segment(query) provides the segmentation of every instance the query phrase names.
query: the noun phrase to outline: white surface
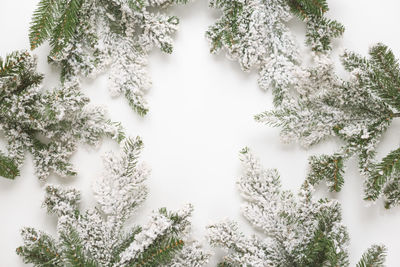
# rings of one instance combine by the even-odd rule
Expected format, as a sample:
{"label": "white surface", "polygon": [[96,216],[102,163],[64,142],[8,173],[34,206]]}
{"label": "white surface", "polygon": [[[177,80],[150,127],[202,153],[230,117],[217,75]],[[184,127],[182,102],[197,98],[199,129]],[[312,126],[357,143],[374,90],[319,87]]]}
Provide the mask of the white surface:
{"label": "white surface", "polygon": [[[266,167],[278,168],[285,188],[297,190],[306,175],[308,156],[317,153],[329,153],[340,146],[336,141],[325,142],[308,151],[301,150],[296,144],[284,145],[279,141],[279,130],[253,122],[253,115],[271,108],[272,98],[270,92],[262,92],[257,86],[255,73],[243,73],[236,62],[231,62],[222,55],[216,56],[209,54],[209,48],[203,34],[220,14],[208,8],[206,0],[199,0],[185,7],[177,8],[172,12],[182,19],[172,56],[154,52],[149,63],[154,85],[147,96],[152,111],[144,118],[139,118],[128,106],[124,98],[111,99],[106,88],[106,76],[100,77],[83,85],[84,91],[95,103],[106,105],[113,120],[121,121],[129,134],[142,136],[145,143],[143,159],[153,170],[148,182],[150,196],[134,221],[143,222],[152,210],[164,206],[174,210],[189,202],[195,205],[193,224],[195,235],[204,242],[205,225],[227,217],[240,221],[244,232],[251,232],[251,228],[240,215],[241,200],[234,183],[242,172],[238,154],[242,147],[249,146],[260,158]],[[366,203],[362,201],[362,180],[357,169],[356,160],[351,160],[346,171],[344,188],[340,194],[327,194],[322,186],[317,194],[337,198],[343,205],[343,216],[351,237],[350,252],[351,267],[355,265],[364,250],[374,243],[385,243],[388,248],[387,266],[400,266],[400,243],[397,231],[400,224],[400,209],[384,210],[381,203],[371,207],[365,207]],[[36,227],[51,233],[55,232],[56,218],[47,215],[41,207],[44,186],[33,175],[32,161],[28,155],[20,177],[13,181],[0,179],[0,209],[1,215],[0,238],[0,266],[24,266],[21,260],[15,253],[15,248],[23,243],[18,230],[24,226]],[[400,2],[396,0],[375,1],[371,0],[330,0],[331,15],[347,26],[344,38],[337,41],[335,51],[345,48],[366,54],[369,46],[379,41],[389,45],[400,59],[400,37],[398,33]],[[39,0],[2,0],[0,4],[0,56],[15,50],[28,48],[28,29],[31,15]],[[67,181],[53,176],[48,182],[68,184],[82,190],[83,208],[93,205],[90,184],[102,171],[101,156],[103,152],[116,147],[112,142],[105,141],[99,149],[81,148],[73,158],[80,175]],[[396,121],[384,137],[379,149],[381,156],[399,145],[400,122]],[[47,65],[46,58],[48,47],[44,46],[35,51],[40,59],[39,70],[47,75],[45,83],[48,87],[57,84],[58,73]],[[290,25],[298,34],[301,43],[303,25],[295,20]],[[221,255],[217,255],[213,257],[214,264]]]}

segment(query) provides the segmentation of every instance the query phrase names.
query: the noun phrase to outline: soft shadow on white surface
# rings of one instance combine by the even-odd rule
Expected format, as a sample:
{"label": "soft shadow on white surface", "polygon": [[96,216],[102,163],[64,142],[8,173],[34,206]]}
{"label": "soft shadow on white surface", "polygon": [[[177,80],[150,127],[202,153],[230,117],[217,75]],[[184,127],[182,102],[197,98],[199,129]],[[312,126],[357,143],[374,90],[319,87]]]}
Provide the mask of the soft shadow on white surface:
{"label": "soft shadow on white surface", "polygon": [[[261,91],[257,86],[257,73],[243,73],[236,62],[230,61],[223,55],[211,55],[204,33],[219,15],[217,11],[208,9],[206,0],[198,0],[188,6],[176,8],[170,12],[181,18],[180,29],[177,34],[173,55],[167,55],[157,51],[151,53],[150,66],[153,85],[147,96],[150,106],[150,113],[144,118],[139,118],[128,106],[124,98],[110,98],[107,89],[107,76],[103,75],[94,80],[86,80],[83,85],[84,93],[90,97],[93,103],[107,106],[111,119],[121,122],[131,136],[139,135],[144,139],[145,149],[142,158],[152,170],[148,183],[150,194],[147,200],[133,221],[144,222],[151,211],[160,207],[175,209],[189,202],[194,204],[193,230],[198,239],[204,242],[205,226],[227,217],[240,221],[244,233],[254,232],[240,215],[241,201],[235,183],[242,171],[238,157],[239,150],[248,145],[267,167],[278,169],[281,175],[283,187],[297,191],[307,172],[307,159],[309,155],[334,151],[340,145],[334,140],[329,140],[306,152],[295,144],[281,144],[279,137],[279,130],[258,124],[253,119],[253,115],[273,107],[271,93]],[[351,237],[350,252],[351,265],[354,266],[364,250],[373,243],[385,243],[388,247],[388,257],[387,266],[397,266],[400,261],[398,236],[396,231],[400,221],[400,209],[384,210],[380,202],[371,207],[365,207],[366,203],[362,199],[362,179],[358,172],[356,159],[348,163],[344,190],[338,194],[327,194],[322,186],[316,195],[337,198],[343,205],[343,216]],[[32,158],[28,156],[20,177],[14,181],[0,180],[0,209],[2,216],[2,226],[0,230],[0,266],[24,266],[14,251],[22,242],[18,230],[23,226],[33,226],[51,233],[55,231],[55,218],[47,215],[41,207],[44,186],[33,176]],[[400,10],[400,3],[394,0],[386,1],[384,5],[373,0],[329,1],[331,9],[330,16],[344,23],[346,27],[344,39],[335,42],[337,51],[346,48],[365,54],[370,46],[379,41],[392,47],[396,55],[400,58],[400,40],[396,31],[400,21],[396,13]],[[22,1],[2,0],[0,11],[0,56],[13,50],[28,48],[28,28],[31,15],[38,1]],[[107,139],[98,149],[83,147],[72,158],[79,172],[78,177],[67,180],[52,176],[48,182],[74,186],[82,191],[83,208],[94,205],[90,185],[102,171],[101,154],[110,149],[116,149],[116,145]],[[58,72],[46,64],[47,45],[34,52],[39,55],[39,70],[47,75],[45,85],[49,87],[58,85]],[[399,144],[400,122],[396,122],[385,136],[380,148],[380,157]],[[299,42],[303,41],[302,33],[305,28],[294,20],[290,24],[299,36]],[[213,266],[222,255],[219,251],[209,266]]]}

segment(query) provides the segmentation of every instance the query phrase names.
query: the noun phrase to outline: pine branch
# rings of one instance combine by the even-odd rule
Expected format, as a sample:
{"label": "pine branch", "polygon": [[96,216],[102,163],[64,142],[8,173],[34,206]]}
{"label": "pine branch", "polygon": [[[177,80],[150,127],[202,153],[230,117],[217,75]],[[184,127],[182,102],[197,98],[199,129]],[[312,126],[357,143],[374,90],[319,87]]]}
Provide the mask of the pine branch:
{"label": "pine branch", "polygon": [[124,137],[121,126],[106,119],[104,110],[95,106],[89,106],[89,100],[80,93],[76,82],[50,91],[42,89],[41,84],[44,76],[36,71],[37,64],[36,58],[26,52],[15,52],[10,54],[4,59],[0,58],[0,126],[7,140],[7,151],[4,155],[0,155],[0,174],[12,179],[18,174],[17,170],[23,162],[25,151],[29,152],[33,155],[36,173],[39,179],[45,180],[52,171],[63,177],[77,175],[70,162],[70,156],[77,148],[76,144],[80,142],[94,145],[103,137],[108,136],[119,140]]}
{"label": "pine branch", "polygon": [[344,179],[343,175],[344,169],[344,160],[342,156],[338,155],[329,156],[325,155],[320,156],[312,156],[309,160],[309,164],[311,169],[309,172],[307,179],[312,185],[316,185],[322,180],[327,179],[328,185],[330,190],[336,192],[340,191],[344,183]]}
{"label": "pine branch", "polygon": [[53,36],[51,36],[50,43],[52,47],[52,53],[56,55],[67,45],[71,39],[75,36],[78,24],[80,23],[79,16],[80,9],[84,1],[85,0],[69,0],[65,4],[63,12],[59,19],[57,20],[57,24],[54,29]]}
{"label": "pine branch", "polygon": [[128,264],[127,266],[138,267],[156,267],[171,262],[173,255],[183,248],[184,242],[181,240],[174,238],[165,238],[158,241],[148,248],[133,262]]}
{"label": "pine branch", "polygon": [[[144,183],[148,173],[138,162],[138,153],[142,146],[141,139],[126,139],[125,144],[121,144],[122,154],[108,153],[105,158],[106,170],[99,180],[93,185],[98,206],[81,213],[79,208],[80,192],[72,188],[66,188],[62,186],[47,186],[44,206],[49,214],[53,214],[58,217],[57,232],[57,239],[52,239],[46,235],[39,235],[36,230],[29,228],[22,233],[25,245],[17,249],[17,254],[22,256],[26,262],[34,263],[38,266],[75,267],[120,266],[150,267],[185,266],[201,267],[208,260],[209,255],[203,252],[201,248],[191,241],[184,242],[183,238],[187,236],[190,224],[189,219],[193,210],[190,205],[176,212],[167,212],[165,208],[154,213],[149,223],[142,227],[134,226],[129,232],[125,234],[125,226],[132,214],[132,209],[141,204],[146,196],[147,189]],[[48,243],[37,241],[41,238]]]}
{"label": "pine branch", "polygon": [[299,266],[309,267],[307,266],[323,266],[328,264],[330,266],[338,266],[338,261],[335,256],[330,259],[330,254],[334,253],[335,249],[335,245],[334,245],[333,241],[325,236],[325,232],[318,229],[314,234],[314,236],[312,240],[305,250],[304,255],[302,261]]}
{"label": "pine branch", "polygon": [[14,161],[14,160],[6,156],[4,156],[1,152],[0,154],[0,176],[5,177],[3,178],[13,179],[18,176],[20,175],[19,170],[17,165]]}
{"label": "pine branch", "polygon": [[389,153],[385,158],[383,158],[381,162],[376,165],[375,169],[368,180],[368,187],[366,193],[365,200],[376,200],[380,195],[383,187],[387,181],[390,176],[396,171],[400,171],[400,148],[399,148]]}
{"label": "pine branch", "polygon": [[311,16],[322,17],[324,13],[328,11],[329,10],[328,5],[326,0],[288,0],[288,3],[291,8],[293,13],[300,17],[302,20],[306,20]]}
{"label": "pine branch", "polygon": [[344,32],[344,26],[338,22],[334,20],[327,19],[324,15],[329,9],[328,5],[326,0],[288,0],[287,2],[291,9],[292,13],[307,23],[306,44],[311,46],[312,50],[319,52],[322,52],[331,50],[331,43],[333,38],[337,38],[341,36]]}
{"label": "pine branch", "polygon": [[128,234],[126,234],[125,238],[121,240],[119,244],[113,248],[113,252],[111,253],[113,256],[111,263],[114,264],[118,263],[121,259],[120,258],[120,254],[128,248],[135,239],[137,234],[139,234],[142,230],[142,228],[140,227],[134,227],[134,228],[130,230]]}
{"label": "pine branch", "polygon": [[274,170],[264,169],[258,160],[250,152],[246,147],[241,153],[241,158],[245,166],[245,172],[237,183],[245,202],[242,209],[244,217],[258,230],[263,230],[263,238],[255,235],[248,237],[238,230],[238,224],[228,220],[208,227],[208,238],[211,246],[224,248],[227,252],[219,266],[294,266],[298,267],[321,266],[349,266],[347,246],[349,238],[346,228],[342,222],[341,207],[337,201],[325,199],[316,200],[312,197],[313,187],[306,181],[301,188],[297,197],[289,191],[282,190],[278,173]]}
{"label": "pine branch", "polygon": [[29,36],[31,46],[31,50],[33,50],[40,45],[49,38],[52,32],[55,25],[55,21],[59,10],[60,2],[59,0],[41,0],[38,5],[37,9],[34,11],[30,29]]}
{"label": "pine branch", "polygon": [[286,23],[290,16],[290,8],[285,1],[252,1],[210,0],[210,7],[221,9],[223,15],[206,31],[206,36],[210,43],[210,50],[213,54],[225,49],[228,58],[233,59],[238,61],[242,69],[247,72],[255,68],[259,73],[259,85],[262,89],[266,90],[271,88],[274,96],[274,104],[278,105],[282,102],[293,79],[294,70],[299,61],[298,49]]}
{"label": "pine branch", "polygon": [[365,252],[362,256],[361,260],[357,263],[356,267],[385,267],[384,263],[386,255],[386,248],[383,246],[374,245]]}
{"label": "pine branch", "polygon": [[145,102],[142,95],[140,94],[134,94],[136,93],[130,90],[126,90],[125,92],[125,96],[128,101],[129,105],[137,114],[141,116],[145,116],[148,112],[148,109],[144,103],[146,103]]}
{"label": "pine branch", "polygon": [[143,148],[143,144],[142,140],[138,137],[137,138],[133,140],[128,138],[124,143],[124,155],[127,161],[126,168],[124,175],[128,176],[132,176],[134,173],[140,153]]}
{"label": "pine branch", "polygon": [[77,232],[73,228],[69,228],[66,232],[61,233],[60,237],[60,241],[61,241],[64,248],[63,251],[63,260],[66,265],[73,267],[97,267],[98,265],[95,261],[86,256],[83,250],[84,250],[82,242]]}
{"label": "pine branch", "polygon": [[21,232],[22,237],[23,235],[25,245],[17,248],[16,252],[19,256],[23,257],[24,263],[31,263],[35,266],[40,267],[63,266],[61,263],[62,261],[60,253],[57,249],[57,246],[54,239],[42,232],[38,232],[32,228],[24,228]]}
{"label": "pine branch", "polygon": [[391,50],[386,46],[379,44],[370,49],[370,57],[366,58],[355,53],[347,52],[342,56],[342,63],[345,69],[351,73],[350,79],[346,80],[339,78],[335,71],[334,64],[329,56],[321,54],[315,56],[315,66],[304,68],[298,72],[296,86],[297,92],[286,95],[288,100],[274,110],[265,112],[255,117],[256,120],[272,126],[282,128],[281,135],[286,142],[297,141],[306,148],[313,145],[330,136],[338,136],[345,144],[340,151],[331,156],[310,157],[311,170],[307,178],[311,184],[315,184],[322,180],[327,180],[330,191],[339,191],[344,184],[343,171],[345,161],[354,155],[358,156],[360,173],[366,177],[364,185],[365,200],[373,201],[384,195],[386,208],[400,203],[400,188],[397,184],[399,179],[398,150],[393,151],[380,162],[376,158],[376,150],[380,140],[395,118],[400,117],[399,109],[400,105],[400,65]]}
{"label": "pine branch", "polygon": [[392,51],[386,46],[382,44],[378,44],[371,48],[369,53],[371,56],[371,61],[372,73],[369,74],[371,81],[375,86],[371,87],[379,96],[382,99],[387,103],[398,110],[400,109],[400,69],[398,61],[395,57]]}
{"label": "pine branch", "polygon": [[45,40],[49,39],[51,48],[48,59],[49,63],[59,66],[61,70],[60,81],[64,84],[76,83],[84,76],[94,76],[108,68],[111,68],[109,88],[113,96],[122,95],[126,97],[131,108],[142,117],[149,111],[144,95],[151,85],[147,69],[148,52],[156,46],[166,53],[172,53],[172,34],[177,30],[178,18],[174,16],[165,15],[164,8],[177,4],[185,4],[189,0],[171,0],[155,1],[133,0],[110,1],[102,0],[41,0],[33,16],[30,32],[31,49],[33,49],[42,44]]}
{"label": "pine branch", "polygon": [[0,57],[0,78],[6,77],[24,72],[26,60],[30,57],[30,53],[26,52],[15,51],[7,55],[5,59],[4,59]]}

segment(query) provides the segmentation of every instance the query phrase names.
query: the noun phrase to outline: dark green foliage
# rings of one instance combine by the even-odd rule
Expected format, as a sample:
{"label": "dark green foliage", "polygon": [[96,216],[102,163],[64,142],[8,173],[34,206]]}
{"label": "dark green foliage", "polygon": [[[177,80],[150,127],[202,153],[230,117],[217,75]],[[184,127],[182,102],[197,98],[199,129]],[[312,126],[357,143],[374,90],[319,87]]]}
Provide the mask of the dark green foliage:
{"label": "dark green foliage", "polygon": [[188,232],[192,210],[192,206],[188,205],[184,208],[176,212],[168,212],[165,208],[153,213],[148,224],[142,227],[134,226],[126,230],[125,224],[140,204],[146,199],[147,189],[144,184],[148,171],[138,161],[139,152],[142,150],[143,144],[140,138],[124,140],[122,156],[110,152],[105,159],[106,168],[104,173],[93,186],[98,206],[81,213],[79,206],[81,197],[80,192],[72,188],[67,188],[60,186],[47,186],[44,206],[49,214],[53,214],[58,217],[57,238],[53,238],[32,228],[24,228],[21,233],[25,244],[17,249],[17,254],[21,256],[26,263],[32,263],[37,267],[47,266],[72,267],[115,267],[119,266],[146,267],[157,267],[175,265],[200,267],[207,261],[208,257],[197,245],[193,246],[193,241],[183,241]]}
{"label": "dark green foliage", "polygon": [[318,55],[315,59],[316,66],[309,68],[304,68],[295,86],[298,94],[287,95],[289,100],[274,110],[265,112],[255,116],[256,120],[275,127],[282,127],[281,136],[288,141],[298,140],[305,148],[320,142],[329,136],[339,137],[344,143],[341,149],[332,155],[315,156],[310,158],[311,171],[308,178],[311,183],[315,184],[322,180],[326,180],[331,191],[340,191],[343,184],[343,170],[345,162],[352,156],[358,156],[360,173],[366,177],[364,191],[366,200],[374,201],[383,196],[386,202],[384,206],[389,207],[399,204],[400,198],[400,163],[400,153],[399,149],[394,150],[380,161],[376,159],[376,150],[382,136],[396,118],[400,118],[400,66],[392,51],[386,45],[378,44],[369,49],[369,57],[364,57],[355,53],[347,52],[342,56],[342,63],[351,76],[347,81],[336,76],[334,64],[327,55]]}
{"label": "dark green foliage", "polygon": [[287,0],[293,14],[294,14],[302,20],[306,22],[307,24],[306,42],[314,51],[321,52],[331,50],[331,43],[333,38],[337,38],[341,36],[344,32],[344,26],[340,23],[334,20],[331,20],[325,17],[325,13],[329,10],[327,0]]}
{"label": "dark green foliage", "polygon": [[157,240],[142,253],[138,259],[136,259],[132,262],[127,263],[127,266],[134,267],[155,267],[159,266],[163,264],[168,264],[172,259],[176,252],[182,249],[184,244],[183,241],[173,237],[165,237]]}
{"label": "dark green foliage", "polygon": [[292,81],[294,67],[299,61],[298,48],[292,35],[287,25],[287,21],[291,18],[290,9],[285,0],[261,1],[249,0],[251,1],[225,0],[210,0],[210,7],[222,10],[222,16],[216,20],[214,24],[207,29],[206,36],[210,43],[210,52],[216,53],[222,50],[226,51],[228,58],[237,60],[244,71],[249,71],[255,68],[259,73],[259,85],[263,90],[272,89],[275,104],[279,105],[282,101],[289,85]]}
{"label": "dark green foliage", "polygon": [[[339,212],[332,212],[328,209],[320,209],[318,214],[315,215],[315,220],[318,222],[312,238],[305,248],[303,252],[304,255],[300,261],[296,266],[302,267],[337,266],[348,266],[348,252],[341,250],[337,250],[335,242],[345,242],[350,238],[345,230],[340,234],[335,228],[337,222],[342,220],[340,206],[336,203],[331,209]],[[321,205],[329,205],[329,201],[325,199],[322,199],[319,201]]]}
{"label": "dark green foliage", "polygon": [[311,17],[307,23],[306,44],[311,47],[313,51],[320,52],[328,51],[332,49],[331,42],[332,44],[332,39],[337,38],[342,36],[345,30],[344,26],[340,23],[334,20],[331,20],[324,17]]}
{"label": "dark green foliage", "polygon": [[88,107],[89,100],[80,93],[76,83],[72,83],[66,86],[52,90],[43,90],[40,85],[44,76],[36,71],[36,58],[26,52],[13,52],[4,59],[0,58],[0,127],[7,141],[7,153],[0,153],[0,175],[11,179],[19,175],[18,171],[24,160],[26,151],[30,152],[34,158],[36,174],[41,179],[45,179],[52,171],[62,176],[72,176],[77,174],[69,161],[71,154],[75,151],[78,142],[93,144],[97,143],[104,136],[114,137],[119,141],[125,137],[118,123],[114,123],[106,119],[104,111],[98,107]]}
{"label": "dark green foliage", "polygon": [[226,1],[214,1],[210,3],[210,7],[215,8],[220,8],[224,9],[229,16],[225,17],[209,28],[206,34],[207,38],[211,40],[211,44],[210,52],[214,53],[226,46],[230,48],[236,43],[240,42],[240,36],[238,30],[238,28],[243,10],[243,3],[239,1],[231,1],[231,4],[226,4]]}
{"label": "dark green foliage", "polygon": [[0,153],[0,176],[4,177],[5,178],[13,179],[18,176],[19,176],[19,171],[18,167],[14,161],[14,160]]}
{"label": "dark green foliage", "polygon": [[62,9],[57,11],[62,15],[57,19],[57,23],[50,37],[50,43],[53,48],[52,54],[56,54],[55,55],[63,49],[76,34],[78,24],[80,23],[79,18],[80,20],[79,13],[81,8],[84,0],[69,0],[69,1],[61,5]]}
{"label": "dark green foliage", "polygon": [[386,254],[386,247],[382,246],[375,245],[370,248],[363,254],[361,259],[356,266],[357,267],[383,267],[386,265],[384,265]]}
{"label": "dark green foliage", "polygon": [[[276,170],[264,169],[246,147],[241,153],[242,160],[246,165],[246,170],[238,184],[245,202],[242,208],[244,217],[257,229],[263,232],[249,237],[239,231],[238,224],[232,221],[225,220],[220,223],[208,226],[208,240],[213,247],[221,247],[227,252],[218,266],[223,267],[263,266],[302,267],[349,267],[348,250],[349,235],[343,222],[341,205],[336,200],[322,199],[317,199],[313,197],[314,188],[307,179],[303,184],[297,197],[290,191],[282,190],[279,175]],[[378,263],[377,256],[371,257],[374,253],[370,250],[364,256],[365,261]],[[378,259],[383,262],[384,257]],[[373,264],[367,266],[376,267]]]}
{"label": "dark green foliage", "polygon": [[328,5],[326,0],[288,0],[287,2],[291,8],[292,12],[302,19],[302,20],[306,20],[311,16],[321,17],[329,10]]}
{"label": "dark green foliage", "polygon": [[122,237],[120,243],[115,246],[112,253],[114,256],[114,257],[111,262],[112,264],[120,261],[120,254],[128,248],[135,239],[137,234],[139,234],[142,230],[142,228],[138,226],[136,226],[127,233],[125,237]]}
{"label": "dark green foliage", "polygon": [[66,232],[62,232],[60,236],[60,240],[62,243],[63,250],[62,251],[63,255],[62,255],[65,266],[80,267],[95,267],[100,266],[94,262],[91,258],[84,254],[84,249],[82,241],[79,236],[77,232],[71,227]]}
{"label": "dark green foliage", "polygon": [[56,18],[55,16],[60,5],[60,0],[41,0],[38,5],[38,6],[33,15],[31,24],[29,37],[32,50],[41,45],[45,41],[50,38],[52,31],[55,26],[56,22]]}
{"label": "dark green foliage", "polygon": [[127,161],[123,175],[127,176],[131,176],[134,175],[135,168],[137,167],[138,158],[139,158],[141,151],[143,148],[143,141],[139,138],[135,138],[137,139],[126,139],[123,149],[127,159]]}
{"label": "dark green foliage", "polygon": [[304,251],[304,255],[300,263],[295,266],[304,267],[309,267],[330,266],[338,266],[338,261],[337,256],[335,252],[335,247],[332,240],[326,237],[324,231],[319,230],[314,233],[313,238]]}
{"label": "dark green foliage", "polygon": [[136,95],[130,90],[126,90],[125,95],[126,99],[127,98],[129,106],[139,115],[141,116],[145,116],[147,114],[148,110],[148,108],[140,102],[142,102],[142,98]]}
{"label": "dark green foliage", "polygon": [[[386,46],[382,44],[378,44],[369,49],[370,59],[366,59],[354,53],[348,52],[343,56],[343,63],[347,71],[356,71],[357,83],[360,88],[367,88],[372,92],[373,96],[377,97],[387,109],[386,113],[381,115],[381,120],[385,123],[390,124],[395,118],[400,116],[400,69],[398,61],[391,50]],[[400,149],[396,149],[383,158],[381,162],[376,163],[366,168],[369,177],[366,183],[365,200],[377,200],[382,193],[385,197],[385,207],[389,208],[394,205],[397,205],[400,199],[399,189],[400,153]]]}
{"label": "dark green foliage", "polygon": [[153,47],[157,47],[166,53],[172,53],[172,33],[176,31],[179,20],[175,16],[165,15],[158,11],[175,4],[184,4],[189,0],[152,1],[134,0],[110,1],[106,0],[41,0],[33,16],[30,31],[31,48],[34,49],[48,40],[51,48],[48,59],[50,63],[57,65],[61,68],[61,83],[80,81],[81,76],[95,76],[110,67],[110,81],[109,86],[114,95],[125,95],[130,106],[141,116],[145,115],[148,110],[147,104],[144,98],[144,94],[151,84],[147,72],[147,59],[148,53]]}
{"label": "dark green foliage", "polygon": [[310,157],[309,161],[310,169],[307,179],[313,186],[318,183],[322,180],[326,179],[329,181],[328,184],[331,191],[339,192],[341,189],[344,183],[343,173],[344,171],[343,157],[339,155],[327,156],[329,155],[323,155],[319,156],[314,156]]}
{"label": "dark green foliage", "polygon": [[61,256],[54,239],[48,235],[42,232],[38,232],[32,228],[26,228],[22,230],[22,234],[25,238],[25,242],[30,244],[16,249],[17,254],[22,257],[25,263],[31,263],[35,266],[41,267],[62,266],[62,261]]}
{"label": "dark green foliage", "polygon": [[[371,173],[370,178],[371,185],[370,186],[369,194],[364,197],[368,200],[375,200],[379,197],[382,190],[386,183],[388,178],[392,176],[393,173],[397,173],[400,169],[400,148],[391,152],[384,158],[383,158],[381,162],[375,165],[375,170]],[[394,187],[397,182],[397,180],[394,184],[390,184],[386,187],[385,191],[391,192],[390,188]]]}
{"label": "dark green foliage", "polygon": [[[400,110],[400,69],[398,61],[391,50],[386,46],[382,44],[377,44],[370,49],[369,53],[371,58],[368,60],[354,53],[348,52],[343,55],[343,64],[348,71],[353,71],[358,68],[362,70],[361,74],[357,76],[359,85],[361,87],[366,87],[378,95],[377,96],[389,106],[396,110]],[[387,115],[388,119],[392,119],[393,117],[400,116],[400,114],[389,113]]]}
{"label": "dark green foliage", "polygon": [[30,31],[30,41],[32,50],[41,45],[45,41],[49,39],[50,43],[53,48],[52,54],[56,54],[67,45],[71,38],[73,38],[76,32],[79,21],[79,13],[84,0],[41,0],[38,5],[38,6],[33,15]]}

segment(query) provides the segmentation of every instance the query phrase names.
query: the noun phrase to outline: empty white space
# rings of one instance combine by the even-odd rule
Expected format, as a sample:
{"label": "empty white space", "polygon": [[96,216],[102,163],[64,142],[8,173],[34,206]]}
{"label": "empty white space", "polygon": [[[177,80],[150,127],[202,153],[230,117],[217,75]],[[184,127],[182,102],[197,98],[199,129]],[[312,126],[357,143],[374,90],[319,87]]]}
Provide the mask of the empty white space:
{"label": "empty white space", "polygon": [[[279,130],[256,123],[253,119],[254,114],[273,108],[271,93],[262,91],[257,87],[257,73],[243,73],[236,62],[229,61],[224,55],[211,55],[204,34],[207,29],[220,15],[218,11],[209,9],[206,0],[197,0],[193,3],[172,9],[170,13],[177,15],[181,21],[172,56],[155,51],[151,54],[149,69],[154,83],[147,96],[150,107],[150,113],[143,118],[138,117],[128,106],[124,98],[111,98],[107,92],[107,75],[82,83],[82,90],[89,96],[93,103],[106,106],[112,119],[121,122],[130,136],[141,135],[145,144],[142,160],[153,170],[147,182],[150,193],[148,199],[132,221],[144,224],[151,211],[160,207],[176,209],[187,203],[194,204],[193,229],[194,235],[207,247],[205,237],[205,226],[228,217],[239,221],[245,233],[255,232],[240,215],[241,200],[235,184],[242,170],[238,156],[240,149],[246,146],[250,147],[266,167],[279,169],[284,188],[294,190],[299,188],[307,172],[307,159],[311,154],[332,152],[341,145],[335,140],[329,140],[305,152],[296,144],[282,144],[279,137]],[[355,264],[365,249],[376,242],[386,244],[388,248],[387,266],[400,266],[400,235],[398,231],[400,224],[400,209],[385,210],[380,202],[369,208],[362,199],[362,178],[358,173],[356,160],[351,160],[346,169],[344,190],[338,194],[328,194],[323,186],[319,187],[316,195],[335,198],[342,202],[344,223],[348,226],[351,242],[349,247],[351,267]],[[32,226],[51,233],[55,233],[56,219],[46,214],[41,206],[44,194],[44,185],[34,176],[32,160],[28,154],[20,176],[13,181],[0,178],[0,266],[24,266],[21,260],[15,253],[15,248],[23,243],[18,232],[22,226]],[[335,55],[339,65],[337,55],[346,48],[366,55],[369,47],[375,43],[382,42],[390,46],[400,59],[399,15],[400,2],[396,0],[331,0],[329,16],[342,22],[346,27],[345,38],[335,41]],[[28,31],[31,15],[39,0],[1,0],[0,5],[0,55],[4,56],[13,50],[29,48]],[[90,185],[102,172],[101,154],[110,149],[118,149],[112,141],[105,140],[100,147],[92,149],[82,145],[72,159],[79,172],[78,177],[67,179],[51,176],[48,182],[73,186],[82,191],[82,208],[94,206]],[[58,72],[47,64],[48,45],[44,45],[35,51],[39,58],[39,70],[47,75],[45,82],[46,87],[57,86]],[[385,135],[379,149],[380,157],[399,145],[400,122],[396,121]],[[295,19],[289,23],[298,37],[299,43],[303,42],[303,25]],[[222,254],[219,250],[208,266],[214,266]]]}

